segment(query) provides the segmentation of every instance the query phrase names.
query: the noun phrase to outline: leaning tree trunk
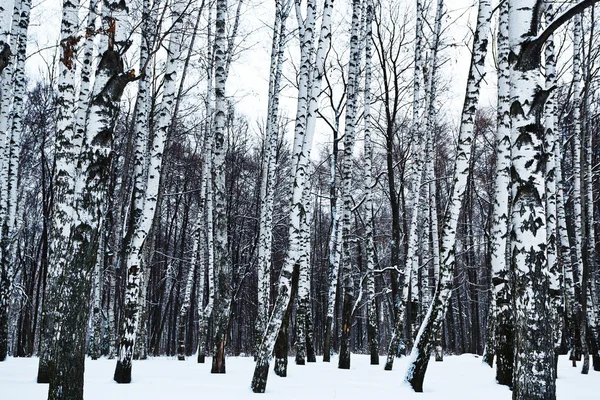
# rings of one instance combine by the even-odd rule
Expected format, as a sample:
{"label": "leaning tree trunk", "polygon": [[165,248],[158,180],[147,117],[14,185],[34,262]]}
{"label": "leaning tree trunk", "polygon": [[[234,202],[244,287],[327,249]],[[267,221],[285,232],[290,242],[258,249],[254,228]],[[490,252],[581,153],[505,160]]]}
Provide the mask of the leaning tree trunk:
{"label": "leaning tree trunk", "polygon": [[477,25],[474,36],[472,56],[458,139],[457,157],[454,169],[452,191],[443,221],[442,242],[440,253],[440,267],[439,276],[434,297],[419,331],[411,355],[411,359],[405,378],[411,385],[416,392],[423,392],[423,382],[429,359],[435,343],[435,337],[439,334],[452,288],[452,279],[455,263],[455,242],[458,219],[470,170],[471,149],[474,136],[474,115],[479,96],[479,88],[484,76],[484,62],[487,51],[489,26],[492,13],[491,1],[487,0],[480,0],[479,7]]}
{"label": "leaning tree trunk", "polygon": [[[174,2],[172,19],[173,23],[169,47],[164,87],[153,139],[144,192],[134,195],[134,218],[138,218],[134,224],[133,235],[126,251],[127,286],[125,295],[124,310],[119,348],[119,355],[114,375],[114,380],[119,383],[131,383],[132,360],[140,317],[140,290],[142,282],[143,268],[142,262],[143,246],[150,230],[156,212],[164,149],[172,119],[172,110],[177,90],[178,71],[180,67],[181,59],[182,21],[186,5],[184,1],[178,0]],[[136,142],[144,137],[145,126],[140,126],[140,132],[136,134]],[[136,145],[136,157],[144,157],[138,153],[143,152],[141,143]],[[142,53],[148,50],[153,43],[153,39],[149,39],[147,49],[141,49],[141,54],[150,57],[150,55]],[[140,164],[136,159],[136,173],[141,175]],[[138,112],[147,113],[148,109],[144,105]],[[149,62],[147,57],[142,68]]]}
{"label": "leaning tree trunk", "polygon": [[[314,0],[309,0],[307,4],[308,11],[305,22],[302,18],[300,11],[300,6],[296,1],[296,13],[299,21],[301,44],[301,64],[299,85],[298,104],[293,150],[292,185],[292,197],[290,213],[290,240],[287,258],[280,275],[279,290],[268,325],[266,329],[258,352],[256,365],[251,385],[253,392],[258,393],[264,393],[266,386],[270,359],[278,332],[282,324],[282,318],[289,302],[291,293],[290,282],[294,266],[298,264],[301,253],[299,246],[302,241],[302,232],[301,225],[304,214],[302,198],[304,188],[307,183],[307,169],[311,150],[317,111],[317,101],[320,92],[326,53],[331,39],[331,12],[334,4],[329,0],[325,0],[319,41],[314,68],[311,68],[311,54],[316,15],[316,5]],[[309,80],[313,76],[311,88],[309,92]]]}
{"label": "leaning tree trunk", "polygon": [[290,7],[288,0],[284,5],[281,0],[276,1],[275,21],[273,32],[270,67],[267,116],[264,143],[264,155],[262,172],[259,239],[258,248],[258,308],[255,331],[255,355],[267,323],[270,299],[270,276],[271,266],[273,211],[274,203],[276,159],[277,133],[278,129],[277,122],[279,104],[280,86],[284,56],[286,29],[286,22]]}

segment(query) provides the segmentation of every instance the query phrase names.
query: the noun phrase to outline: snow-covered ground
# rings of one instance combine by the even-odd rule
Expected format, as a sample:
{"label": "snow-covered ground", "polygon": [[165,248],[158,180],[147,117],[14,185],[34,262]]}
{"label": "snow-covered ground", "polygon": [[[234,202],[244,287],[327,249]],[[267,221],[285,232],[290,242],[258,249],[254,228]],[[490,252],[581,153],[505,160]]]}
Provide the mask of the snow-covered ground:
{"label": "snow-covered ground", "polygon": [[[473,355],[449,356],[441,363],[431,362],[424,385],[425,393],[417,394],[403,383],[403,376],[406,366],[406,358],[397,359],[392,372],[384,371],[382,366],[370,366],[368,356],[353,354],[351,370],[337,370],[337,358],[333,357],[331,363],[320,362],[297,367],[291,358],[287,378],[280,378],[271,371],[265,395],[253,394],[249,388],[254,366],[252,358],[244,357],[232,357],[227,359],[227,375],[210,375],[210,360],[205,364],[197,364],[193,356],[184,362],[165,357],[136,362],[133,367],[133,382],[127,385],[116,384],[112,379],[116,360],[86,361],[85,400],[103,400],[138,399],[149,400],[218,398],[223,399],[301,399],[306,400],[333,399],[368,400],[382,398],[460,400],[511,400],[511,392],[506,388],[495,383],[493,370],[481,363],[481,358]],[[5,400],[27,400],[46,399],[48,385],[36,383],[37,359],[10,358],[5,362],[0,363],[0,399]],[[591,371],[587,376],[580,374],[580,367],[572,368],[565,355],[560,359],[557,386],[557,396],[559,400],[597,400],[600,392],[600,372]]]}

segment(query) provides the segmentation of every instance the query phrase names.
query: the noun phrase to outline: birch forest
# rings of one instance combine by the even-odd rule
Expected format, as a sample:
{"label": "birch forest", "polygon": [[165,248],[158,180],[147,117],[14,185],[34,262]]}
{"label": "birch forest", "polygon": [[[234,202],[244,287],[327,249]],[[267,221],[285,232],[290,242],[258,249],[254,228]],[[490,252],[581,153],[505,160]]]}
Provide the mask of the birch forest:
{"label": "birch forest", "polygon": [[[566,370],[590,396],[600,392],[600,16],[593,0],[0,0],[0,366],[2,375],[23,358],[33,360],[23,379],[49,400],[96,399],[87,382],[96,365],[111,364],[98,377],[118,388],[140,386],[149,364],[166,359],[175,368],[198,368],[196,385],[207,393],[190,392],[187,398],[228,397],[218,374],[235,374],[248,398],[267,392],[281,399],[298,398],[269,385],[284,378],[302,388],[302,370],[335,375],[342,386],[351,383],[351,369],[368,368],[369,374],[407,392],[382,391],[390,397],[420,398],[419,392],[438,391],[439,398],[458,399],[437,389],[434,371],[452,371],[467,354],[502,393],[477,398],[525,400],[588,399],[560,388]],[[34,398],[18,392],[0,378],[0,399]],[[241,358],[250,366],[240,372],[235,363]],[[469,379],[460,390],[469,394]],[[324,392],[314,398],[335,398]],[[127,399],[156,397],[125,395]]]}

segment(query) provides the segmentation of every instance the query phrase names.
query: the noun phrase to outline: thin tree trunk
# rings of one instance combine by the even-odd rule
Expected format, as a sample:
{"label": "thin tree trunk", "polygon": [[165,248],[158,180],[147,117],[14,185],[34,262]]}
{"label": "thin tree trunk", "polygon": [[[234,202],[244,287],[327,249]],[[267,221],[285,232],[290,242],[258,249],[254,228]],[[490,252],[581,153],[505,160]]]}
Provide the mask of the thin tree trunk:
{"label": "thin tree trunk", "polygon": [[474,38],[472,56],[459,133],[456,162],[454,169],[452,191],[443,221],[442,245],[440,251],[440,267],[439,276],[434,297],[418,333],[411,355],[411,359],[405,379],[409,382],[416,392],[423,392],[423,382],[429,359],[435,343],[435,337],[439,334],[444,316],[451,293],[452,285],[452,279],[455,263],[455,252],[454,248],[458,221],[468,177],[474,132],[474,115],[479,96],[479,88],[484,76],[483,66],[487,51],[489,26],[492,13],[491,1],[487,0],[480,0],[479,5],[478,18]]}
{"label": "thin tree trunk", "polygon": [[[159,185],[163,163],[164,149],[172,119],[172,109],[177,88],[178,72],[181,61],[182,22],[186,4],[183,0],[178,0],[173,3],[172,18],[172,25],[163,93],[153,139],[144,192],[139,194],[134,200],[134,214],[138,221],[134,223],[134,232],[126,252],[127,287],[125,297],[124,311],[119,348],[119,355],[114,375],[114,380],[119,383],[131,383],[131,365],[140,318],[140,306],[139,301],[143,270],[143,247],[153,222],[158,204]],[[147,49],[140,52],[149,51],[155,39],[149,37]],[[141,172],[139,168],[145,164],[136,160],[138,177]],[[139,153],[142,149],[141,142],[136,148],[136,157],[140,157]],[[139,140],[143,140],[144,133],[140,132]],[[140,131],[146,130],[145,126],[140,126]],[[147,112],[145,107],[139,112]],[[148,27],[149,35],[152,29]]]}

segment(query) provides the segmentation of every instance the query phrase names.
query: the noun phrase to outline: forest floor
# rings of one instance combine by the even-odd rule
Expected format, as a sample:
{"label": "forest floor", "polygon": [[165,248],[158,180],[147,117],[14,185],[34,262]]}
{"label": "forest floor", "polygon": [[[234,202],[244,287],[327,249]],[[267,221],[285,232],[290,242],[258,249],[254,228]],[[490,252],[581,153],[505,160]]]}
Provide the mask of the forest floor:
{"label": "forest floor", "polygon": [[[139,399],[148,400],[218,398],[224,400],[265,399],[302,400],[336,399],[383,399],[391,397],[406,399],[449,400],[457,399],[466,400],[511,400],[511,393],[508,388],[496,384],[493,370],[481,362],[481,357],[470,354],[458,356],[447,356],[442,363],[431,362],[425,381],[423,394],[414,393],[402,380],[408,363],[406,358],[396,359],[393,372],[383,371],[384,356],[380,359],[382,366],[369,366],[369,357],[365,355],[352,355],[352,366],[350,370],[337,370],[337,357],[332,357],[332,363],[319,362],[297,367],[291,357],[288,366],[288,378],[281,378],[270,372],[266,393],[261,395],[251,393],[250,386],[254,365],[253,359],[249,357],[231,357],[227,359],[227,373],[223,375],[210,374],[210,359],[204,364],[197,364],[193,356],[182,362],[168,356],[133,362],[133,383],[126,385],[116,384],[112,379],[116,361],[105,359],[94,361],[86,360],[84,400],[130,400]],[[46,400],[48,384],[36,384],[37,358],[10,358],[0,364],[0,398],[4,400]],[[562,400],[597,400],[600,392],[600,372],[591,370],[589,375],[580,375],[580,362],[577,368],[572,367],[566,356],[560,357],[557,385],[557,399]]]}

